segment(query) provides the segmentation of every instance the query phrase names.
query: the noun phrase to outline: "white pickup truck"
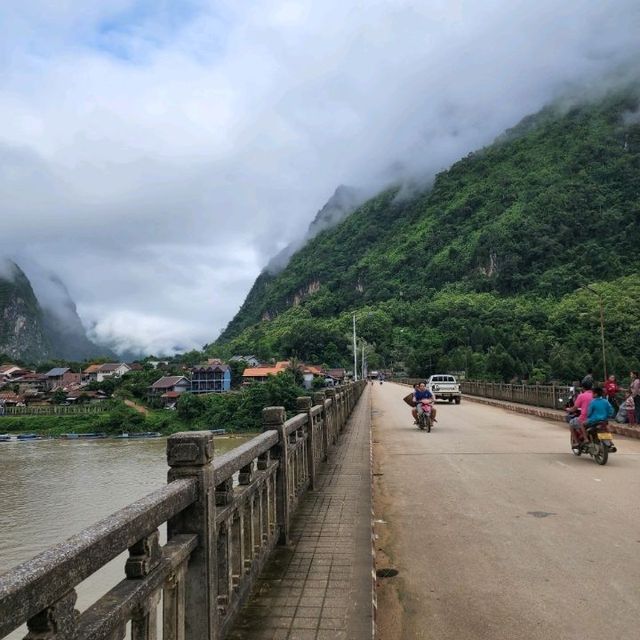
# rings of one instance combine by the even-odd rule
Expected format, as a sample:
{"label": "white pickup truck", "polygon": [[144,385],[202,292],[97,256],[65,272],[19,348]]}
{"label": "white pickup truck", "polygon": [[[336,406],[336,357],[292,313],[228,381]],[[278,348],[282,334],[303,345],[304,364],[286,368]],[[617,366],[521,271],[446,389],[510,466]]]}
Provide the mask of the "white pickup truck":
{"label": "white pickup truck", "polygon": [[460,404],[462,396],[458,382],[454,376],[447,374],[437,374],[429,377],[426,384],[427,387],[431,392],[436,400],[446,400]]}

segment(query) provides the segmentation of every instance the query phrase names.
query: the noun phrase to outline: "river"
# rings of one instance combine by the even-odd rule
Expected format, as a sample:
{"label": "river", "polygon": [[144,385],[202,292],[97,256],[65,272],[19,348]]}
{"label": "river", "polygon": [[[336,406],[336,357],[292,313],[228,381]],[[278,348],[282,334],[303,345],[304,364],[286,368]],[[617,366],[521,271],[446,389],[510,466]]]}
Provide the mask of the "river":
{"label": "river", "polygon": [[[49,440],[0,443],[0,574],[140,498],[166,483],[167,468],[165,455],[166,438],[144,440],[69,440]],[[78,609],[83,610],[124,577],[124,553],[80,585],[78,589]],[[244,442],[246,438],[215,437],[215,452],[222,453]],[[5,637],[12,640],[24,637],[26,627]]]}

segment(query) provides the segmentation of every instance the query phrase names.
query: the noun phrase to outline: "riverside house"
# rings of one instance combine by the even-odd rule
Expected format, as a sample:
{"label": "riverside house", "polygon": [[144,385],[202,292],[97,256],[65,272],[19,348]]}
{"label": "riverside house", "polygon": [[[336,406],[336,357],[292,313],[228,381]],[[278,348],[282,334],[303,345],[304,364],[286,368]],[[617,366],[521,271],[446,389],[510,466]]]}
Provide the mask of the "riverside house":
{"label": "riverside house", "polygon": [[254,382],[266,382],[268,376],[277,374],[286,370],[289,366],[289,361],[279,361],[274,366],[266,367],[253,367],[245,369],[243,373],[243,384],[248,384]]}
{"label": "riverside house", "polygon": [[222,393],[230,390],[231,384],[231,371],[229,366],[218,361],[213,361],[206,364],[199,365],[191,368],[192,375],[190,391],[195,394],[208,393]]}
{"label": "riverside house", "polygon": [[180,395],[190,390],[191,384],[190,380],[184,376],[164,376],[151,385],[149,389],[149,399],[150,403],[159,401],[164,406],[169,406],[176,403]]}

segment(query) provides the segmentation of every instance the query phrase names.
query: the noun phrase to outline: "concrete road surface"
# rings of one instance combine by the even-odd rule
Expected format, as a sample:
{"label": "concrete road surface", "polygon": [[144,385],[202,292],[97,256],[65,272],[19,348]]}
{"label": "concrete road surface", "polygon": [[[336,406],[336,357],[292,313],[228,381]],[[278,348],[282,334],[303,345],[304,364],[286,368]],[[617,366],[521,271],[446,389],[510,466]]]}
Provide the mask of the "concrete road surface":
{"label": "concrete road surface", "polygon": [[568,430],[561,425],[462,400],[462,405],[439,404],[438,422],[431,434],[417,430],[402,398],[410,389],[386,382],[373,388],[373,424],[376,518],[385,521],[377,524],[379,565],[398,569],[398,577],[379,579],[379,639],[490,640],[638,640],[640,636],[640,441],[617,437],[618,453],[612,455],[606,467],[596,465],[590,457],[574,458],[568,447]]}

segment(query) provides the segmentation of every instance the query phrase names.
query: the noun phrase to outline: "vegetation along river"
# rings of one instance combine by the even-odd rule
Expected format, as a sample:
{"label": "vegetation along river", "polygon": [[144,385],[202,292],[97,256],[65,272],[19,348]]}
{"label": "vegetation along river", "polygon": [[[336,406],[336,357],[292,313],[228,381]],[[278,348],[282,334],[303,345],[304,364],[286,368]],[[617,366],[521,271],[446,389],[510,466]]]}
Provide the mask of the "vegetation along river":
{"label": "vegetation along river", "polygon": [[[79,441],[52,440],[0,443],[0,574],[140,498],[166,483],[167,468],[165,455],[166,438],[144,440],[107,440]],[[78,587],[78,609],[83,610],[124,577],[125,552]],[[241,444],[247,437],[222,438],[215,437],[215,450],[219,454]],[[22,638],[25,634],[24,630],[11,633],[7,638]],[[161,532],[164,543],[165,530]]]}

